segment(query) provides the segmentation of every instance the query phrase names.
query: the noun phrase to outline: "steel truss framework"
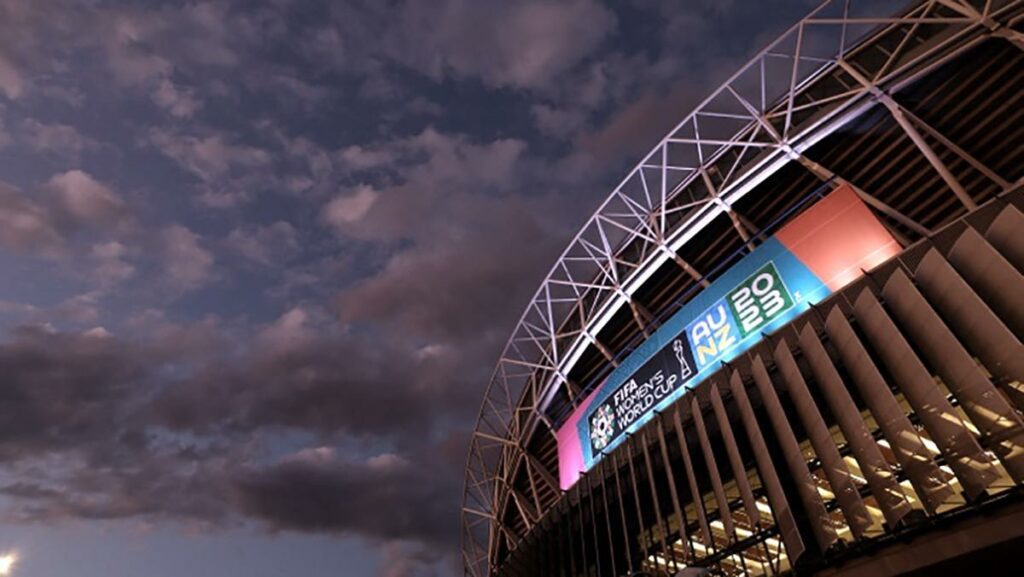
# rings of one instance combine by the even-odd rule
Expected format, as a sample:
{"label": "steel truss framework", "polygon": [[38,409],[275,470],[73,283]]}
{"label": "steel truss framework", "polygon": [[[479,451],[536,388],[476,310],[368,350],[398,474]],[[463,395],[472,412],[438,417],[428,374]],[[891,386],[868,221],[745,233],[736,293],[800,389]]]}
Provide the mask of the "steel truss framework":
{"label": "steel truss framework", "polygon": [[[652,315],[630,297],[662,264],[673,261],[698,282],[706,282],[701,272],[680,258],[678,249],[693,240],[715,218],[725,214],[744,243],[756,231],[732,206],[782,167],[795,161],[824,181],[842,185],[844,178],[803,155],[812,145],[877,105],[884,106],[966,210],[976,203],[929,143],[938,142],[1004,190],[1020,186],[986,166],[894,99],[893,94],[978,42],[991,37],[1003,38],[1024,50],[1024,34],[1014,29],[1024,13],[1024,0],[925,0],[892,17],[886,2],[861,3],[854,0],[827,0],[747,63],[678,124],[643,159],[610,194],[564,251],[529,303],[502,354],[486,390],[468,453],[462,511],[462,554],[466,576],[483,577],[495,573],[499,541],[512,550],[523,536],[502,523],[501,512],[513,505],[531,528],[543,516],[538,483],[558,494],[557,472],[546,469],[524,446],[537,427],[552,428],[542,410],[560,388],[575,403],[581,391],[566,375],[587,347],[594,347],[613,363],[613,355],[595,336],[617,311],[627,306],[642,332],[649,335]],[[931,230],[849,182],[868,205],[899,228],[925,237]],[[858,59],[864,48],[879,38],[889,39],[884,58]],[[512,474],[524,466],[529,474],[531,496],[511,487]],[[829,74],[844,80],[826,85],[818,82]]]}

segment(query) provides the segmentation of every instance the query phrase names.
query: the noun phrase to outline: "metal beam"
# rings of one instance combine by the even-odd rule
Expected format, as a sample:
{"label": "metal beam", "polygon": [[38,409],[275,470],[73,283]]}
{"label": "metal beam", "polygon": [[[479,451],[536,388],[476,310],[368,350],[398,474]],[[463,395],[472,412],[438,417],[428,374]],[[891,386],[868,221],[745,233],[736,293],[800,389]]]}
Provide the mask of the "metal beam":
{"label": "metal beam", "polygon": [[844,59],[840,58],[836,61],[838,65],[858,82],[868,89],[881,104],[886,107],[890,114],[961,202],[969,210],[977,209],[977,204],[969,194],[910,121],[904,113],[903,109],[886,93]]}

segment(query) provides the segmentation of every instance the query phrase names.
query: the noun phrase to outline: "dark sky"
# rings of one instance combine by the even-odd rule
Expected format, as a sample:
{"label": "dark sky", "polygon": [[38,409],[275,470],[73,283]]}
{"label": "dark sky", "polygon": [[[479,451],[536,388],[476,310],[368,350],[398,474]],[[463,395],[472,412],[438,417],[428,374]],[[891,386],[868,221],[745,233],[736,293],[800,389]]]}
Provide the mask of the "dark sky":
{"label": "dark sky", "polygon": [[0,0],[0,552],[16,551],[18,577],[285,577],[438,577],[458,574],[458,522],[465,446],[486,380],[523,306],[568,240],[632,164],[717,84],[810,8],[802,0],[626,0],[607,5],[595,0],[254,1],[179,2],[74,0]]}

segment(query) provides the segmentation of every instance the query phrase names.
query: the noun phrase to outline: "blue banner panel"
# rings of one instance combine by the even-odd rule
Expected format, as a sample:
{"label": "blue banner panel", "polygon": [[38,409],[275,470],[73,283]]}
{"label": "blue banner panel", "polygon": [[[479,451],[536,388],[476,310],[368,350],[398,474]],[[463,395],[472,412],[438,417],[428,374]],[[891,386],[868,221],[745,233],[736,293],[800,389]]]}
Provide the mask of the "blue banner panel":
{"label": "blue banner panel", "polygon": [[849,186],[842,186],[811,206],[694,297],[621,362],[600,387],[591,393],[557,431],[560,485],[567,489],[606,452],[616,447],[624,437],[649,421],[655,411],[662,411],[726,362],[746,351],[766,334],[779,328],[812,305],[900,251],[899,245]]}
{"label": "blue banner panel", "polygon": [[635,431],[650,419],[655,411],[662,410],[717,369],[724,362],[734,358],[760,340],[762,333],[776,329],[830,293],[828,287],[776,239],[771,238],[735,265],[666,321],[656,332],[617,367],[587,405],[580,407],[585,416],[576,422],[585,471],[594,465],[602,453],[614,449],[627,434]]}

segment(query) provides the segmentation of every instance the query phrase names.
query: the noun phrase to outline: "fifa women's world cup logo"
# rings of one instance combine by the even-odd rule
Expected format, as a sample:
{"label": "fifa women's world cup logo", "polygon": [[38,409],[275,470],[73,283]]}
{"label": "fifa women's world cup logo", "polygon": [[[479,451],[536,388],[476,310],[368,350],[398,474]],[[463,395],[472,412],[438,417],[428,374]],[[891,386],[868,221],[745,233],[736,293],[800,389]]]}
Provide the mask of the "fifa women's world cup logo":
{"label": "fifa women's world cup logo", "polygon": [[593,414],[590,420],[590,434],[592,446],[595,451],[600,451],[607,447],[616,436],[616,418],[612,406],[608,404],[604,404]]}
{"label": "fifa women's world cup logo", "polygon": [[[693,376],[692,360],[685,337],[679,337],[659,353],[610,395],[589,417],[589,434],[593,453],[598,453],[609,447],[626,429],[643,420],[646,415],[671,394],[680,385]],[[673,358],[678,364],[678,374],[672,364]]]}

